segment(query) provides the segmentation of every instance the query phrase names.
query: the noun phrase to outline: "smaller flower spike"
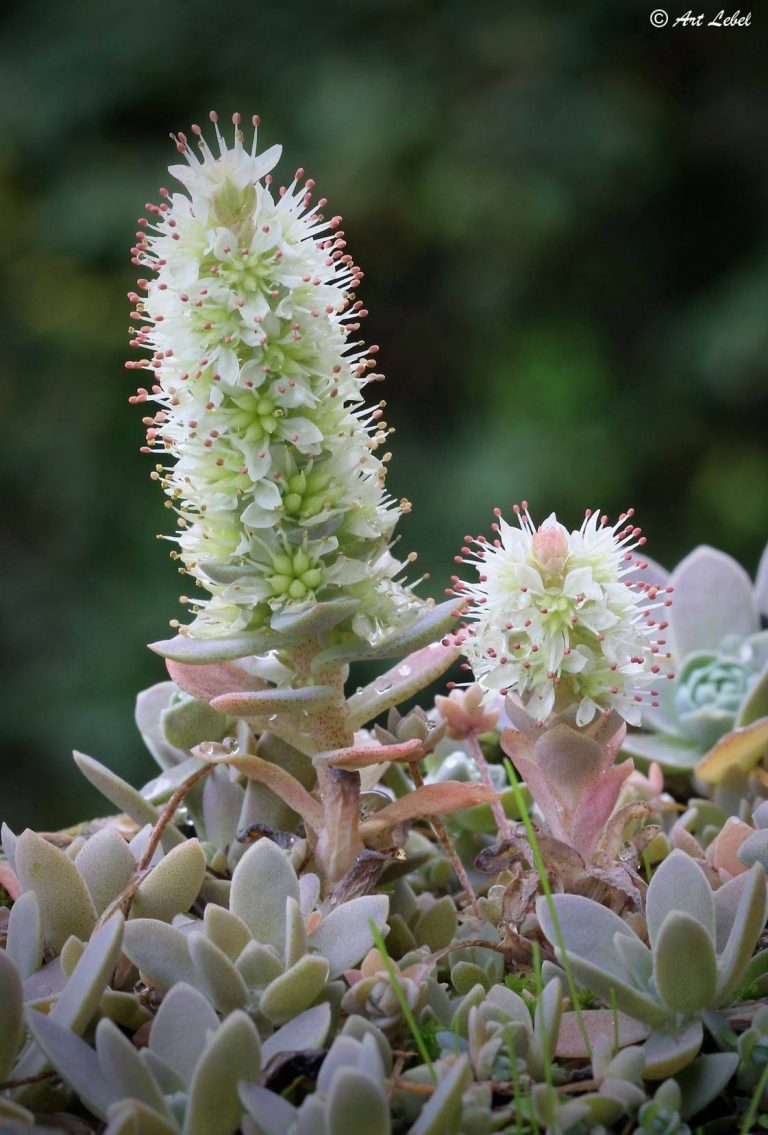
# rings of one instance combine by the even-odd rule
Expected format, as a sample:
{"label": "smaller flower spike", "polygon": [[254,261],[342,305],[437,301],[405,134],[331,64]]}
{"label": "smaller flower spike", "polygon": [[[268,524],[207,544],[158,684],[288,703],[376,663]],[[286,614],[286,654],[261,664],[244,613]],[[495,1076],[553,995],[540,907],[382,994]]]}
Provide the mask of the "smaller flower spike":
{"label": "smaller flower spike", "polygon": [[324,218],[325,199],[313,200],[314,182],[301,169],[278,191],[270,172],[280,157],[279,145],[258,153],[256,117],[251,145],[246,142],[238,113],[230,141],[211,112],[216,145],[212,150],[198,125],[173,139],[185,162],[169,169],[184,192],[160,191],[160,204],[148,204],[133,251],[133,262],[153,279],[139,279],[139,292],[129,292],[135,322],[132,345],[150,351],[151,358],[127,364],[147,377],[132,401],[160,405],[148,418],[146,451],[161,457],[154,473],[168,496],[167,507],[178,515],[174,557],[205,594],[188,599],[195,620],[181,632],[199,638],[220,638],[268,627],[273,618],[290,617],[328,601],[355,600],[341,633],[375,641],[417,613],[420,605],[398,576],[403,566],[390,553],[393,529],[408,502],[396,502],[385,490],[386,457],[375,454],[389,432],[383,418],[383,403],[365,404],[362,391],[374,379],[376,346],[365,346],[357,333],[367,312],[354,293],[363,275],[347,250],[339,217]]}
{"label": "smaller flower spike", "polygon": [[487,691],[517,694],[530,715],[542,721],[577,704],[577,724],[588,723],[598,710],[617,709],[630,724],[639,724],[642,702],[656,704],[658,679],[671,678],[663,634],[667,622],[655,614],[671,604],[667,591],[636,578],[646,565],[632,553],[646,542],[627,511],[612,526],[601,512],[588,510],[580,529],[569,533],[553,514],[537,529],[525,503],[513,506],[520,527],[511,527],[496,509],[495,539],[468,538],[457,561],[474,566],[479,574],[476,584],[453,579],[454,592],[469,601],[463,626],[455,638],[479,683]]}

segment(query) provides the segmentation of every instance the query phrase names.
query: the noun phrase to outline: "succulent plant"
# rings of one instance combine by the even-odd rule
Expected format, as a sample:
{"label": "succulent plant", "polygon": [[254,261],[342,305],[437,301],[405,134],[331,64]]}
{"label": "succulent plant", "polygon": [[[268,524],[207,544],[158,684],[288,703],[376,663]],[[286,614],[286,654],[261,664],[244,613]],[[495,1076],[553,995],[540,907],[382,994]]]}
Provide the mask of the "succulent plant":
{"label": "succulent plant", "polygon": [[628,755],[656,761],[668,770],[690,771],[721,738],[768,715],[768,631],[761,628],[761,617],[768,616],[768,554],[764,554],[754,587],[745,570],[728,555],[704,545],[691,552],[669,575],[654,564],[655,579],[673,590],[673,602],[669,609],[667,633],[676,674],[673,681],[661,683],[659,705],[643,709],[643,731],[630,733],[622,747]]}
{"label": "succulent plant", "polygon": [[458,1044],[468,1055],[477,1081],[490,1080],[512,1081],[511,1064],[516,1063],[516,1074],[536,1083],[544,1079],[546,1067],[552,1063],[556,1049],[562,1006],[562,986],[556,977],[543,990],[532,1017],[531,1008],[521,996],[503,984],[495,984],[487,991],[476,986],[469,992],[460,1017],[455,1018],[452,1029],[436,1033],[436,1040],[446,1052],[453,1052]]}
{"label": "succulent plant", "polygon": [[[649,946],[621,918],[592,900],[576,895],[554,895],[553,912],[546,900],[538,899],[537,914],[543,931],[561,962],[560,934],[574,978],[603,1001],[648,1026],[650,1035],[644,1046],[647,1078],[662,1078],[673,1074],[694,1059],[702,1043],[702,1013],[729,1003],[743,981],[766,920],[766,878],[759,863],[713,892],[700,865],[683,852],[677,849],[656,869],[645,899]],[[681,968],[680,957],[686,957],[686,966]]]}
{"label": "succulent plant", "polygon": [[207,1000],[196,988],[179,981],[163,1000],[152,1024],[148,1046],[138,1051],[110,1019],[102,1019],[95,1029],[95,1049],[49,1017],[32,1010],[27,1014],[30,1031],[52,1065],[94,1115],[105,1122],[108,1135],[125,1135],[132,1131],[156,1132],[163,1135],[235,1135],[244,1110],[238,1095],[239,1082],[257,1079],[261,1065],[261,1047],[257,1029],[245,1012],[234,1010],[221,1023]]}
{"label": "succulent plant", "polygon": [[[729,557],[700,548],[671,577],[634,555],[644,541],[627,512],[614,526],[592,511],[575,533],[516,506],[519,530],[497,517],[494,540],[468,540],[459,559],[477,570],[476,583],[454,582],[446,604],[416,599],[393,552],[395,523],[410,506],[386,493],[383,406],[363,401],[378,350],[354,338],[365,312],[355,293],[362,276],[301,170],[276,194],[271,173],[280,149],[247,151],[239,114],[230,143],[212,114],[217,156],[197,128],[175,140],[185,163],[171,169],[183,192],[162,191],[136,241],[134,263],[156,274],[132,294],[135,345],[151,353],[133,368],[153,376],[132,401],[157,406],[147,425],[147,451],[161,458],[154,471],[178,520],[173,557],[197,588],[188,625],[154,647],[169,675],[138,697],[135,721],[159,771],[140,791],[88,755],[74,755],[80,771],[121,814],[55,834],[3,829],[0,886],[0,1127],[5,1133],[57,1131],[83,1135],[382,1135],[608,1135],[609,1130],[683,1133],[735,1076],[735,1111],[744,1111],[744,1092],[766,1095],[768,950],[758,951],[767,908],[768,816],[762,760],[768,744],[768,638],[756,621],[768,605],[768,556],[755,589]],[[676,824],[658,764],[644,777],[616,761],[622,744],[669,764],[695,768],[714,800],[694,799]],[[443,676],[463,652],[478,683],[402,714],[398,708]],[[350,664],[388,661],[386,672],[347,695]],[[663,860],[647,886],[640,858],[651,846]],[[507,787],[500,751],[508,753],[526,784]],[[705,1023],[720,1051],[699,1054]]]}
{"label": "succulent plant", "polygon": [[565,717],[545,727],[520,711],[509,699],[508,712],[518,729],[505,729],[501,739],[502,747],[512,760],[543,817],[550,835],[576,851],[586,863],[602,866],[613,864],[623,840],[624,829],[629,822],[653,814],[652,806],[635,802],[615,811],[622,786],[634,769],[631,761],[613,764],[625,734],[625,725],[617,713],[612,712],[581,728]]}
{"label": "succulent plant", "polygon": [[[762,1004],[757,1009],[753,1016],[750,1026],[739,1035],[736,1042],[736,1051],[738,1058],[738,1066],[736,1077],[738,1086],[751,1095],[757,1088],[765,1072],[765,1068],[768,1063],[768,1005]],[[760,1108],[764,1111],[768,1110],[768,1084],[764,1084],[758,1102]]]}
{"label": "succulent plant", "polygon": [[[257,1021],[263,1036],[325,998],[334,998],[334,983],[374,945],[370,924],[383,931],[389,905],[386,895],[361,896],[335,906],[329,903],[318,906],[320,882],[316,875],[304,874],[300,880],[286,855],[269,839],[261,838],[248,849],[233,872],[228,908],[208,902],[202,919],[176,920],[176,926],[145,918],[134,919],[127,925],[123,951],[145,977],[164,992],[181,980],[195,986],[221,1014],[243,1009]],[[341,986],[336,987],[336,1001],[341,996]]]}
{"label": "succulent plant", "polygon": [[78,837],[69,844],[66,852],[28,828],[17,838],[5,827],[3,848],[20,883],[20,898],[13,908],[17,910],[25,895],[34,894],[40,916],[41,950],[43,941],[55,954],[59,954],[71,935],[87,941],[100,920],[135,883],[131,899],[132,917],[149,916],[166,921],[190,908],[199,894],[206,872],[205,858],[199,842],[193,839],[183,841],[165,854],[159,846],[145,869],[139,867],[149,842],[152,829],[148,825],[139,831],[129,843],[112,827],[106,826],[87,839]]}

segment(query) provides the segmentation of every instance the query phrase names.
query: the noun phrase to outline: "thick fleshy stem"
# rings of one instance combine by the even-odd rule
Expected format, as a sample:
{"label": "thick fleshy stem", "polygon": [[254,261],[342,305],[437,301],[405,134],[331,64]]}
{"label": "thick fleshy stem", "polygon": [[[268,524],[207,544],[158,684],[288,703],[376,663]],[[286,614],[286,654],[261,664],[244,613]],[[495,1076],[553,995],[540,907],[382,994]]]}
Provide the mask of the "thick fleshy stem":
{"label": "thick fleshy stem", "polygon": [[[472,757],[478,769],[483,784],[495,793],[497,790],[490,773],[490,769],[475,731],[466,734],[466,741]],[[493,816],[497,826],[499,837],[503,840],[511,838],[512,830],[502,804],[499,800],[494,800],[490,805]]]}
{"label": "thick fleshy stem", "polygon": [[[431,816],[430,823],[434,834],[450,861],[457,879],[469,900],[475,915],[479,920],[483,919],[476,894],[466,871],[457,852],[451,842],[444,824],[438,816]],[[416,788],[424,787],[424,780],[419,766],[415,761],[410,767],[411,775]]]}
{"label": "thick fleshy stem", "polygon": [[[321,874],[335,881],[342,877],[352,866],[363,845],[359,835],[360,778],[358,773],[325,767],[319,762],[316,766],[319,793],[325,816],[324,829],[315,848],[315,854]],[[353,744],[354,736],[348,725],[348,712],[344,695],[346,667],[330,667],[312,675],[312,661],[321,648],[319,640],[313,637],[296,646],[290,654],[296,673],[318,684],[335,687],[338,691],[338,702],[311,716],[312,738],[319,752],[331,749],[348,748]]]}

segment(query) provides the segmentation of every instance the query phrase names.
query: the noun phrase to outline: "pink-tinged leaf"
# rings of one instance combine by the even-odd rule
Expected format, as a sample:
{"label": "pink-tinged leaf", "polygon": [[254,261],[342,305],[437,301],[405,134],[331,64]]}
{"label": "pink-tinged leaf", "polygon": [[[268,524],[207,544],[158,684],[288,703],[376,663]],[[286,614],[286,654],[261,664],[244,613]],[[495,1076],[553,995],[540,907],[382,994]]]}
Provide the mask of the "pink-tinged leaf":
{"label": "pink-tinged leaf", "polygon": [[7,863],[0,862],[0,885],[7,893],[14,902],[21,896],[23,888],[19,880],[11,868]]}
{"label": "pink-tinged leaf", "polygon": [[482,785],[453,781],[422,786],[388,805],[361,824],[360,831],[363,838],[394,827],[401,823],[434,815],[447,814],[499,800],[499,795]]}
{"label": "pink-tinged leaf", "polygon": [[414,695],[441,676],[460,655],[458,648],[437,642],[408,655],[405,659],[377,678],[348,700],[351,729],[357,729],[384,711]]}
{"label": "pink-tinged leaf", "polygon": [[289,713],[311,712],[324,709],[338,701],[340,695],[335,687],[319,685],[293,689],[263,688],[252,692],[246,691],[225,693],[212,699],[211,706],[217,711],[231,716],[249,718],[268,716],[277,713]]}
{"label": "pink-tinged leaf", "polygon": [[546,730],[536,742],[533,752],[533,759],[553,789],[561,803],[571,812],[577,808],[585,792],[590,790],[600,777],[612,764],[612,759],[599,744],[590,737],[567,725],[560,724]]}
{"label": "pink-tinged leaf", "polygon": [[730,769],[738,769],[744,772],[748,772],[760,763],[761,759],[768,753],[768,717],[763,717],[749,725],[735,730],[722,737],[710,751],[700,760],[695,769],[696,774],[709,784],[718,784]]}
{"label": "pink-tinged leaf", "polygon": [[556,788],[532,758],[532,747],[530,742],[524,735],[507,729],[501,736],[501,747],[511,759],[543,816],[552,835],[566,843],[570,843],[570,817],[567,813],[564,803],[558,797]]}
{"label": "pink-tinged leaf", "polygon": [[401,760],[410,762],[420,760],[423,755],[422,742],[416,738],[404,742],[387,745],[374,745],[356,746],[320,753],[314,758],[314,762],[323,762],[334,768],[356,770],[384,762]]}
{"label": "pink-tinged leaf", "polygon": [[632,772],[634,766],[630,760],[609,769],[600,776],[598,780],[584,792],[573,817],[572,834],[571,842],[588,863],[591,859],[595,846],[614,809],[624,781]]}
{"label": "pink-tinged leaf", "polygon": [[[644,1041],[650,1033],[650,1027],[622,1013],[605,1010],[583,1010],[579,1013],[574,1011],[562,1013],[555,1055],[566,1060],[591,1057],[591,1050],[600,1038],[607,1037],[613,1045],[618,1030],[618,1047],[621,1048]],[[582,1024],[589,1039],[590,1051],[586,1048],[582,1028]]]}
{"label": "pink-tinged leaf", "polygon": [[254,755],[229,755],[211,758],[198,750],[196,754],[216,765],[230,765],[247,777],[267,786],[297,813],[312,830],[319,834],[323,826],[323,811],[321,806],[294,777],[280,767]]}
{"label": "pink-tinged leaf", "polygon": [[205,665],[195,665],[168,659],[166,664],[169,675],[178,687],[200,701],[211,702],[214,698],[235,691],[256,691],[266,689],[269,683],[251,674],[243,667],[234,662],[222,662]]}
{"label": "pink-tinged leaf", "polygon": [[729,816],[723,827],[707,849],[706,854],[707,859],[718,872],[723,871],[730,877],[747,872],[747,865],[738,858],[738,852],[742,846],[754,833],[754,829],[736,817]]}
{"label": "pink-tinged leaf", "polygon": [[677,661],[693,651],[717,649],[726,635],[747,636],[760,630],[752,582],[744,569],[731,557],[709,546],[699,546],[675,568],[669,583],[674,589],[668,616],[674,655]]}

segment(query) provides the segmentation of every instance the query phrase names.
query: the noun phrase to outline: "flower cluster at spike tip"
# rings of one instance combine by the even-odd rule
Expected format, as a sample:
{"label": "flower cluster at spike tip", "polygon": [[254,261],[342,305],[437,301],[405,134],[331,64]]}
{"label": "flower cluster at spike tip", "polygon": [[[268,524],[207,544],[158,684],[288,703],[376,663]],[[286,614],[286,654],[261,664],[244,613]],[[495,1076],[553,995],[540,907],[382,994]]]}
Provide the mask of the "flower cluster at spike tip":
{"label": "flower cluster at spike tip", "polygon": [[135,308],[132,345],[149,350],[152,358],[126,364],[152,374],[150,389],[140,387],[132,402],[157,402],[161,409],[145,420],[148,451],[174,460],[154,471],[179,519],[174,558],[208,595],[189,599],[195,620],[181,631],[200,637],[215,637],[266,626],[275,613],[342,596],[357,600],[349,630],[373,640],[413,612],[419,601],[397,577],[404,566],[390,554],[392,530],[409,503],[394,501],[384,490],[386,455],[375,455],[388,434],[381,403],[365,405],[362,387],[382,377],[374,371],[377,348],[352,338],[367,313],[353,292],[363,276],[347,252],[339,217],[323,219],[324,198],[313,203],[314,182],[298,169],[291,183],[274,194],[271,171],[281,155],[279,146],[257,153],[258,117],[253,117],[253,145],[246,150],[239,115],[233,115],[234,139],[230,145],[211,112],[219,153],[211,151],[198,125],[191,128],[198,146],[181,133],[174,139],[187,164],[169,168],[186,192],[160,191],[160,203],[147,205],[148,218],[141,218],[132,262],[156,274],[137,283],[144,294],[128,293]]}
{"label": "flower cluster at spike tip", "polygon": [[570,532],[552,515],[537,529],[525,503],[513,506],[520,526],[510,526],[496,509],[495,539],[469,537],[456,561],[476,567],[478,582],[467,583],[454,576],[452,592],[467,600],[462,628],[455,638],[478,682],[488,691],[517,694],[528,713],[540,721],[576,703],[578,724],[587,724],[599,710],[617,709],[630,724],[639,724],[642,703],[656,704],[658,680],[673,677],[663,634],[668,622],[655,614],[671,604],[669,589],[642,582],[636,575],[648,565],[632,554],[645,541],[627,511],[612,526],[601,512],[588,509],[580,529]]}

